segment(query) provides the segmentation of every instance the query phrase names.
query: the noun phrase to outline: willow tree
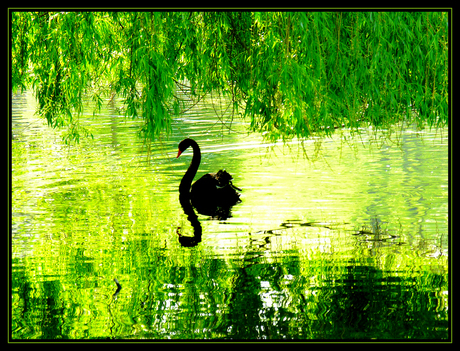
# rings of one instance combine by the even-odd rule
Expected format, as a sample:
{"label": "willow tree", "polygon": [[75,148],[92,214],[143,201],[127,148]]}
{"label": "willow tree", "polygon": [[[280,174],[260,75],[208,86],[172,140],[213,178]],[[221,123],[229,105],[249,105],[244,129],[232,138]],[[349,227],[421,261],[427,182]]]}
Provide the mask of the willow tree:
{"label": "willow tree", "polygon": [[184,96],[177,93],[179,87],[188,86],[188,98],[197,99],[211,92],[227,95],[234,113],[251,120],[251,128],[271,138],[307,137],[313,133],[330,133],[339,126],[357,128],[361,122],[379,127],[404,119],[415,121],[420,125],[444,126],[448,117],[448,12],[440,12],[225,12],[32,12],[11,10],[11,80],[12,90],[32,88],[38,101],[38,114],[46,118],[51,127],[68,127],[67,140],[78,139],[83,130],[78,122],[86,98],[94,99],[96,112],[107,98],[117,95],[122,100],[126,115],[145,118],[143,130],[148,138],[154,138],[170,130],[172,118],[184,107]]}

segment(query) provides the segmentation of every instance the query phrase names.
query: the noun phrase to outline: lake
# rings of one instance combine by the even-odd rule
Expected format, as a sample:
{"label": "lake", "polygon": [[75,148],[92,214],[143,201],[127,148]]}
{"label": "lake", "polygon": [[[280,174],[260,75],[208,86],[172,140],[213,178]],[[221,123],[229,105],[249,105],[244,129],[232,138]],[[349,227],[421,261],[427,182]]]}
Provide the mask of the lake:
{"label": "lake", "polygon": [[[337,130],[331,138],[312,137],[304,141],[265,143],[260,135],[246,132],[249,124],[236,117],[231,121],[219,115],[226,101],[202,102],[174,119],[170,136],[149,145],[137,134],[143,120],[125,119],[115,100],[93,116],[91,109],[81,117],[81,123],[93,133],[94,139],[83,137],[77,145],[66,146],[62,140],[62,131],[53,130],[34,114],[36,104],[31,93],[13,95],[11,157],[11,338],[18,339],[62,340],[71,339],[278,340],[446,340],[450,337],[448,255],[448,128],[420,130],[407,124],[394,126],[394,130],[376,131],[367,127],[351,134],[348,129]],[[187,137],[197,140],[203,155],[197,177],[224,168],[234,177],[233,184],[242,189],[241,202],[232,208],[230,217],[221,220],[198,214],[202,236],[185,247],[183,238],[193,238],[195,229],[179,203],[178,186],[192,159],[191,148],[176,159],[179,141]]]}

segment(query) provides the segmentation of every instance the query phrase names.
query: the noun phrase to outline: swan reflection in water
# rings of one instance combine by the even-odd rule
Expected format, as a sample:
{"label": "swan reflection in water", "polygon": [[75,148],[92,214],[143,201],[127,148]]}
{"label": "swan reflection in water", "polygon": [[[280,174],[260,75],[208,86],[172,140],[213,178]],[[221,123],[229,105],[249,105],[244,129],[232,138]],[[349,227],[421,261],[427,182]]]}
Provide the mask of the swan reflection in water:
{"label": "swan reflection in water", "polygon": [[197,216],[194,211],[194,208],[201,214],[210,216],[216,219],[223,220],[231,216],[231,207],[241,202],[240,195],[236,190],[242,191],[232,184],[233,177],[224,170],[220,170],[216,173],[205,174],[192,185],[192,181],[196,174],[201,161],[201,153],[198,144],[192,139],[187,138],[180,142],[177,158],[189,147],[191,146],[193,150],[193,155],[191,163],[188,169],[182,179],[179,188],[179,199],[184,212],[194,229],[194,237],[190,237],[179,235],[179,241],[182,246],[196,246],[201,240],[202,228]]}

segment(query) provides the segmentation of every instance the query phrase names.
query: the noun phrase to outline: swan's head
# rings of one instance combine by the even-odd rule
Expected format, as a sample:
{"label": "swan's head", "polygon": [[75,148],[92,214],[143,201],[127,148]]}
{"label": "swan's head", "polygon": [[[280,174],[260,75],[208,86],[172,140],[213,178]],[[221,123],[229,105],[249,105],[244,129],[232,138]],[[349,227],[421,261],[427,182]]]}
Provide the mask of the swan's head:
{"label": "swan's head", "polygon": [[187,139],[182,140],[179,144],[179,148],[178,153],[176,157],[177,159],[181,154],[183,152],[189,147],[193,144],[196,144],[196,142],[192,139],[187,138]]}

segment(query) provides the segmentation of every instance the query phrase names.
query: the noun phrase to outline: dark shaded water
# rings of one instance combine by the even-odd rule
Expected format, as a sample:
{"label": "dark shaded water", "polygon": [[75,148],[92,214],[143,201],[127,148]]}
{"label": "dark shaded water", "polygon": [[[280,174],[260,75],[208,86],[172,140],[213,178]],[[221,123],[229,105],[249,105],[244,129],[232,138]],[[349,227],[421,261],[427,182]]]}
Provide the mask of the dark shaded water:
{"label": "dark shaded water", "polygon": [[[123,119],[115,108],[107,108],[97,117],[87,116],[86,124],[94,133],[94,140],[83,140],[79,145],[68,147],[63,144],[59,132],[51,130],[34,115],[33,98],[27,94],[13,97],[12,186],[12,287],[11,334],[14,339],[304,339],[312,340],[351,339],[445,339],[449,338],[448,265],[447,130],[419,131],[411,127],[390,134],[364,129],[351,140],[346,130],[329,139],[312,139],[301,144],[264,145],[258,136],[245,134],[245,124],[237,120],[223,126],[214,116],[214,111],[201,104],[175,120],[172,137],[147,149],[135,133],[142,122]],[[195,247],[182,247],[178,235],[192,237],[195,230],[179,204],[178,185],[191,159],[190,150],[176,160],[178,142],[186,137],[196,138],[202,149],[203,157],[198,176],[224,167],[233,175],[235,185],[242,188],[242,203],[232,208],[232,217],[222,221],[199,215],[202,237]],[[118,291],[114,278],[122,285]]]}

